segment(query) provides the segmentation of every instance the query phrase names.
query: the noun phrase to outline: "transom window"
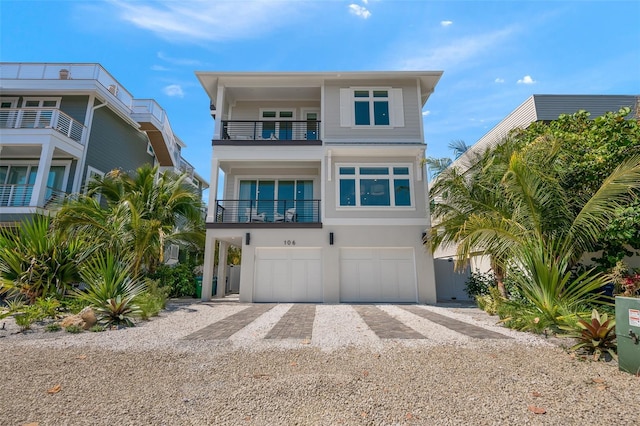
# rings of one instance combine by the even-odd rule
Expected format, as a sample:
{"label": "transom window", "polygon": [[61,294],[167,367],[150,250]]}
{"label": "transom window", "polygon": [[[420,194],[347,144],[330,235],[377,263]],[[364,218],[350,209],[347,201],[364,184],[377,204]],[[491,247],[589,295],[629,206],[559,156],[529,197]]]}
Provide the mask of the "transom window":
{"label": "transom window", "polygon": [[337,168],[339,191],[339,206],[344,207],[412,207],[412,182],[409,165],[385,165],[381,166],[375,165],[360,166],[352,165],[342,165],[338,164]]}
{"label": "transom window", "polygon": [[294,112],[291,110],[277,110],[261,110],[262,130],[261,135],[263,139],[272,139],[291,140],[293,135],[293,126],[291,121],[294,119]]}
{"label": "transom window", "polygon": [[369,126],[373,124],[377,126],[387,126],[390,124],[389,113],[389,94],[388,90],[354,90],[354,111],[355,125]]}

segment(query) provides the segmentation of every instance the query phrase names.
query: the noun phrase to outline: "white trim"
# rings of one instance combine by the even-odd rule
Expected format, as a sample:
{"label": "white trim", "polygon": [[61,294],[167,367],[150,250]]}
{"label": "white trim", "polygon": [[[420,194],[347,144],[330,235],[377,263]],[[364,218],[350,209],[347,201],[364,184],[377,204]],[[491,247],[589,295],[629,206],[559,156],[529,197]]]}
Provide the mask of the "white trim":
{"label": "white trim", "polygon": [[8,108],[12,108],[14,109],[18,106],[17,105],[19,98],[17,97],[0,97],[0,103],[5,102],[10,102],[11,104],[12,105]]}
{"label": "white trim", "polygon": [[[408,211],[415,210],[415,204],[414,165],[410,163],[335,163],[335,175],[336,211],[369,211],[376,210],[380,211],[399,210],[403,210]],[[341,177],[344,179],[355,179],[356,193],[360,193],[360,184],[361,179],[387,179],[389,182],[389,192],[390,204],[387,206],[360,206],[360,196],[355,197],[356,204],[351,206],[341,205],[340,200],[341,195],[340,190]],[[406,206],[397,206],[395,203],[394,180],[404,178],[409,180],[410,205]],[[364,175],[360,174],[360,168],[370,168],[384,167],[388,169],[389,173],[385,175]],[[340,175],[340,169],[344,167],[354,167],[356,172],[352,175]],[[394,174],[393,168],[408,168],[408,174]]]}
{"label": "white trim", "polygon": [[336,226],[340,225],[353,226],[412,226],[429,227],[429,221],[425,218],[414,218],[410,219],[394,218],[323,218],[323,226]]}
{"label": "white trim", "polygon": [[[43,108],[42,103],[46,101],[55,101],[57,106],[53,107],[45,107],[48,108],[52,108],[59,109],[61,100],[63,98],[59,97],[24,97],[22,101],[22,108]],[[39,105],[36,107],[27,107],[26,104],[29,101],[39,101]]]}

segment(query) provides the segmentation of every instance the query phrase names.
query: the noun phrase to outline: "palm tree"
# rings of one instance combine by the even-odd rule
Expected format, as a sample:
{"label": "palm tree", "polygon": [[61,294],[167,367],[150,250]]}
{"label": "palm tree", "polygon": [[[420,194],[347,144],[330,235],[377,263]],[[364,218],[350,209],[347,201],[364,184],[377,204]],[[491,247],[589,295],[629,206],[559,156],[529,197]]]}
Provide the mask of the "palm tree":
{"label": "palm tree", "polygon": [[[158,174],[158,167],[144,166],[139,168],[134,176],[115,170],[89,184],[87,195],[66,204],[58,214],[58,222],[61,227],[72,233],[79,233],[88,236],[98,245],[134,253],[133,271],[137,273],[144,267],[151,272],[162,261],[166,244],[175,243],[201,249],[204,242],[204,228],[202,214],[202,203],[196,190],[185,182],[186,175],[179,176],[169,172]],[[94,199],[97,194],[104,198],[105,208]]]}

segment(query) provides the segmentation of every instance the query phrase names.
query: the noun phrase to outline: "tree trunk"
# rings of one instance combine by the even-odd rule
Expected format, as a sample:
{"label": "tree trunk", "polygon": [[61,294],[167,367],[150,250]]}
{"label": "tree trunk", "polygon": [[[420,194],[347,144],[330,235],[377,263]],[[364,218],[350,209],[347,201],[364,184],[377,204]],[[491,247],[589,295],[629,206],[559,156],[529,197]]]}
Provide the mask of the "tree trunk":
{"label": "tree trunk", "polygon": [[492,259],[491,262],[491,266],[493,270],[498,289],[500,293],[503,298],[507,298],[507,294],[504,282],[504,270],[501,265],[499,265],[496,261]]}

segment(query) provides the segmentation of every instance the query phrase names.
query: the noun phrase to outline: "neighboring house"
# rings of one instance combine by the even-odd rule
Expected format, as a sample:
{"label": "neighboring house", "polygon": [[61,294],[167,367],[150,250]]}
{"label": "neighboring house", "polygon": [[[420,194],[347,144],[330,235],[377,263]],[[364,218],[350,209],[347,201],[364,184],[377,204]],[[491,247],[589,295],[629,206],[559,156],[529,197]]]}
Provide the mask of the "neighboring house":
{"label": "neighboring house", "polygon": [[[475,143],[449,166],[466,170],[469,166],[468,161],[476,154],[495,146],[507,136],[510,131],[516,128],[527,128],[532,122],[550,122],[557,119],[562,114],[573,114],[581,110],[589,111],[591,119],[612,111],[616,112],[623,107],[631,107],[631,112],[628,117],[636,117],[640,99],[640,95],[532,95]],[[455,257],[456,247],[451,246],[437,250],[434,254],[437,287],[438,291],[438,300],[443,301],[454,299],[468,299],[464,287],[469,270],[484,272],[490,271],[489,259],[479,256],[471,259],[470,267],[461,273],[454,272],[452,261]]]}
{"label": "neighboring house", "polygon": [[[224,175],[222,197],[217,199],[215,190],[210,190],[202,300],[208,299],[214,270],[214,246],[220,242],[219,257],[223,265],[229,245],[242,249],[239,289],[239,300],[249,302],[436,302],[432,257],[422,244],[423,233],[430,226],[424,165],[425,145],[421,110],[441,77],[441,71],[426,72],[277,72],[265,73],[197,72],[197,76],[211,100],[211,113],[215,118],[211,186],[217,189],[219,175]],[[226,282],[226,268],[218,268],[218,283]],[[225,286],[218,285],[216,297],[225,295]]]}
{"label": "neighboring house", "polygon": [[208,185],[181,156],[181,150],[185,145],[172,131],[166,112],[153,99],[137,99],[99,64],[13,63],[0,63],[0,225],[8,225],[34,214],[47,212],[55,206],[54,201],[68,194],[82,192],[86,184],[93,176],[102,175],[114,169],[132,172],[145,163],[159,166],[160,171],[189,172],[190,182],[201,190]]}

